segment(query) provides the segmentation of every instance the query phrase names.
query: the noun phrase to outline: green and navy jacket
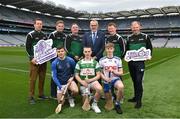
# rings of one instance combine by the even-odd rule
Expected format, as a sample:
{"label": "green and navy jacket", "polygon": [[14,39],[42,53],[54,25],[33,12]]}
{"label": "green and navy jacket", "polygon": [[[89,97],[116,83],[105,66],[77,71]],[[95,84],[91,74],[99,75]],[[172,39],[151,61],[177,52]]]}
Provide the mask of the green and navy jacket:
{"label": "green and navy jacket", "polygon": [[67,52],[68,56],[69,56],[74,59],[75,56],[77,56],[81,57],[82,55],[83,50],[82,52],[83,48],[82,43],[82,37],[79,35],[77,35],[69,34],[66,39],[65,42],[65,48]]}
{"label": "green and navy jacket", "polygon": [[137,50],[143,47],[147,48],[145,49],[150,49],[151,51],[151,56],[152,54],[152,46],[150,38],[148,35],[143,33],[138,33],[140,34],[131,34],[131,35],[127,37],[127,50]]}
{"label": "green and navy jacket", "polygon": [[111,35],[107,36],[106,40],[106,44],[109,43],[113,43],[114,45],[115,50],[114,51],[114,56],[116,56],[122,58],[124,57],[126,50],[126,45],[125,40],[118,34],[114,34],[116,35]]}
{"label": "green and navy jacket", "polygon": [[29,57],[30,61],[34,58],[34,47],[32,46],[36,45],[39,40],[46,40],[47,38],[44,32],[40,31],[32,30],[34,31],[29,32],[26,37],[26,50]]}
{"label": "green and navy jacket", "polygon": [[55,47],[56,48],[59,46],[63,46],[64,48],[64,42],[66,38],[66,34],[62,32],[55,31],[51,33],[50,34],[48,38],[48,39],[52,39],[53,41],[52,49],[53,48]]}

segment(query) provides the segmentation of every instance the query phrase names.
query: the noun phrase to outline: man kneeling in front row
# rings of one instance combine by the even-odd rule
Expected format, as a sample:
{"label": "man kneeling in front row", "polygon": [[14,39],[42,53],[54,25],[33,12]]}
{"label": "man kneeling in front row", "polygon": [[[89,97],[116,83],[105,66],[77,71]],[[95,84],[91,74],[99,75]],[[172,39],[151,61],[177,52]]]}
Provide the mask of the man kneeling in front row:
{"label": "man kneeling in front row", "polygon": [[76,79],[80,84],[81,85],[80,87],[81,93],[84,98],[86,98],[83,103],[84,103],[82,107],[84,109],[82,110],[88,111],[90,109],[90,105],[88,104],[89,105],[84,104],[86,103],[86,99],[88,99],[87,103],[89,103],[89,99],[88,98],[90,94],[90,90],[95,91],[95,94],[93,100],[92,106],[91,106],[93,110],[97,113],[101,113],[101,111],[98,106],[97,104],[99,100],[102,93],[102,87],[98,81],[100,78],[100,70],[99,63],[91,57],[92,51],[91,47],[84,47],[83,50],[84,58],[77,63],[75,69],[75,75]]}
{"label": "man kneeling in front row", "polygon": [[112,110],[113,108],[112,92],[114,92],[114,87],[117,91],[115,98],[116,96],[116,99],[114,99],[115,103],[115,107],[116,111],[118,114],[122,114],[123,113],[120,105],[120,100],[122,99],[124,86],[120,78],[123,73],[122,64],[122,62],[120,58],[115,56],[113,56],[114,48],[114,44],[112,43],[107,43],[105,47],[105,50],[107,55],[100,59],[99,63],[102,70],[101,76],[104,81],[104,90],[106,101],[105,109],[106,108],[108,110]]}
{"label": "man kneeling in front row", "polygon": [[70,107],[74,107],[75,105],[73,97],[74,96],[77,94],[78,94],[78,89],[77,85],[74,80],[73,82],[74,76],[74,71],[75,65],[75,61],[71,58],[67,56],[66,57],[66,52],[64,48],[65,47],[58,47],[57,49],[57,53],[58,57],[53,61],[51,66],[52,68],[52,73],[53,81],[56,83],[57,87],[57,97],[58,103],[61,103],[61,98],[63,94],[63,92],[65,88],[69,81],[70,83],[70,84],[67,89],[70,90],[71,94],[69,94],[68,98],[70,106]]}

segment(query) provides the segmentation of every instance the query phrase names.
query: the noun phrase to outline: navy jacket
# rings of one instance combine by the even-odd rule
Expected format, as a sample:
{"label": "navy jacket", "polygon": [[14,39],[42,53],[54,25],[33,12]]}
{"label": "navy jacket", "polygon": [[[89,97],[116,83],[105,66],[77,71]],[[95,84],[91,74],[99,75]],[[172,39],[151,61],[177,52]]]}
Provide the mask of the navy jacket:
{"label": "navy jacket", "polygon": [[66,85],[70,77],[72,77],[74,74],[75,65],[75,61],[71,58],[67,56],[66,56],[64,60],[60,60],[58,57],[53,61],[51,65],[52,71],[52,76],[54,81],[59,88],[60,89],[61,89],[61,85]]}
{"label": "navy jacket", "polygon": [[92,36],[92,32],[88,32],[84,34],[82,42],[83,42],[83,47],[87,47],[87,46],[92,48],[92,57],[96,56],[98,61],[99,61],[100,58],[103,57],[103,53],[105,46],[105,34],[103,32],[99,31],[97,31],[97,33],[94,45],[93,46]]}

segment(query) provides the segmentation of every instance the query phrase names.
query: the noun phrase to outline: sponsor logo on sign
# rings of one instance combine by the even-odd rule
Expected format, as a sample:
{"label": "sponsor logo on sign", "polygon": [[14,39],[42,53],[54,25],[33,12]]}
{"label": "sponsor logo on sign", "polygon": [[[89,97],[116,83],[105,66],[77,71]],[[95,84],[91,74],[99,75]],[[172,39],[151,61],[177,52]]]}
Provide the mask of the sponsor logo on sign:
{"label": "sponsor logo on sign", "polygon": [[143,61],[149,59],[151,59],[151,50],[149,49],[147,49],[143,47],[138,50],[131,50],[127,51],[125,57],[125,61],[129,62],[130,61]]}
{"label": "sponsor logo on sign", "polygon": [[34,47],[34,58],[36,59],[37,63],[38,64],[42,64],[56,57],[57,57],[56,48],[53,48],[52,50],[52,46],[53,42],[52,39],[47,39],[49,40],[42,40],[38,41],[38,42]]}

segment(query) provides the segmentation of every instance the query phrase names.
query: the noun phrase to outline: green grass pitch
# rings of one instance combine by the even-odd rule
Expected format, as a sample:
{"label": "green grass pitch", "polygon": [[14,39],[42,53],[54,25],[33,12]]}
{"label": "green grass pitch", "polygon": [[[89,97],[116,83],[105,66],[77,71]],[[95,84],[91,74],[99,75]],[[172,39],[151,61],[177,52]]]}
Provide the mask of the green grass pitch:
{"label": "green grass pitch", "polygon": [[[41,101],[37,100],[37,104],[33,105],[28,104],[28,85],[29,81],[28,74],[29,62],[24,48],[15,48],[0,48],[0,118],[11,118],[9,117],[18,118],[22,117],[27,118],[35,118],[33,117],[42,118],[52,117],[59,118],[121,118],[149,118],[157,118],[161,117],[168,118],[180,118],[180,112],[179,114],[180,106],[180,93],[179,95],[180,87],[179,85],[180,83],[179,75],[180,71],[180,49],[170,49],[166,48],[162,49],[154,49],[153,53],[153,57],[151,61],[146,62],[146,68],[144,84],[144,88],[143,105],[142,109],[137,110],[132,103],[128,103],[127,99],[132,97],[133,93],[132,86],[132,82],[129,76],[127,65],[127,63],[123,62],[124,70],[125,74],[124,78],[125,92],[125,100],[122,106],[123,112],[122,116],[118,114],[113,110],[107,113],[104,109],[104,100],[100,100],[99,104],[102,111],[102,114],[96,114],[92,110],[88,112],[82,111],[81,106],[81,98],[76,96],[76,105],[74,108],[70,108],[68,104],[65,104],[61,113],[59,114],[54,114],[54,110],[57,105],[57,102],[53,100]],[[45,89],[45,94],[50,96],[50,67],[48,63],[48,69],[46,78]],[[38,91],[36,89],[36,97]]]}

